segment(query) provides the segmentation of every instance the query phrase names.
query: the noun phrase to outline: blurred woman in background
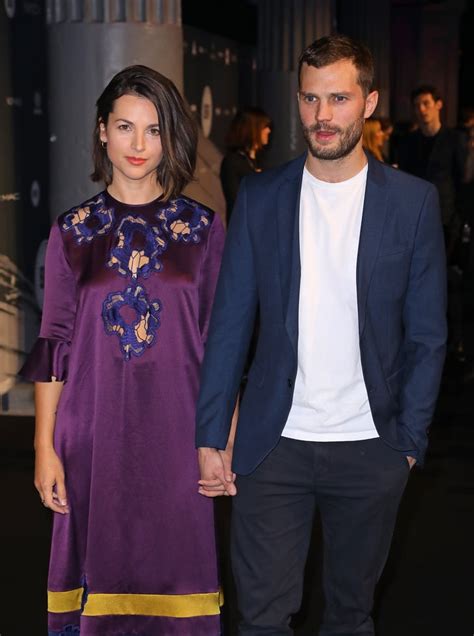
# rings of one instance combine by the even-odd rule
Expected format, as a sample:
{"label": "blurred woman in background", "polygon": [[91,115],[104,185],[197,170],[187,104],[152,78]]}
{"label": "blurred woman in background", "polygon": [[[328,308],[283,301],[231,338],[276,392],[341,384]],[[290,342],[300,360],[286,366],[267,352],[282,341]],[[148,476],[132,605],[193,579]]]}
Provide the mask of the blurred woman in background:
{"label": "blurred woman in background", "polygon": [[384,162],[384,158],[382,152],[383,144],[384,146],[385,137],[380,120],[375,118],[370,118],[365,121],[363,131],[363,147],[375,157],[378,161]]}
{"label": "blurred woman in background", "polygon": [[227,207],[226,218],[228,224],[237,194],[241,179],[251,173],[261,171],[258,161],[258,154],[269,142],[271,130],[271,121],[269,116],[262,110],[258,108],[246,108],[236,113],[231,125],[226,140],[227,152],[221,164],[220,176]]}

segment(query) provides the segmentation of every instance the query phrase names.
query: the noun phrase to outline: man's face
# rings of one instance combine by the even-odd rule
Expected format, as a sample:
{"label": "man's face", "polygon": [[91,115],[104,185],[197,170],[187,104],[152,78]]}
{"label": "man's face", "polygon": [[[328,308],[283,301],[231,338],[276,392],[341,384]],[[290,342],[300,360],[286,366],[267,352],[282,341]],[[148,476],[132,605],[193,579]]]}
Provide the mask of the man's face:
{"label": "man's face", "polygon": [[413,106],[416,118],[420,126],[427,125],[435,125],[440,123],[440,113],[442,106],[442,100],[435,100],[431,93],[426,93],[417,96],[413,102]]}
{"label": "man's face", "polygon": [[361,87],[357,82],[358,72],[351,60],[341,60],[320,69],[303,63],[300,78],[300,88],[298,93],[299,109],[304,135],[310,151],[315,158],[325,160],[337,160],[349,155],[361,141],[364,120],[372,114],[377,104],[378,94],[374,91],[365,98]]}

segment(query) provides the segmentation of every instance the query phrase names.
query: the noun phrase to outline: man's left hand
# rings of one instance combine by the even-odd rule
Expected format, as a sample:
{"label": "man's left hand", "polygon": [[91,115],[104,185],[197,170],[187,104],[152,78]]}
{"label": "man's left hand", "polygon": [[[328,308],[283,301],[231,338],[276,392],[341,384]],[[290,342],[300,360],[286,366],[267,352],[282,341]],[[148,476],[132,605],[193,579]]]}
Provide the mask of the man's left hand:
{"label": "man's left hand", "polygon": [[411,470],[416,463],[416,459],[410,456],[406,456],[406,458],[409,464],[410,470]]}

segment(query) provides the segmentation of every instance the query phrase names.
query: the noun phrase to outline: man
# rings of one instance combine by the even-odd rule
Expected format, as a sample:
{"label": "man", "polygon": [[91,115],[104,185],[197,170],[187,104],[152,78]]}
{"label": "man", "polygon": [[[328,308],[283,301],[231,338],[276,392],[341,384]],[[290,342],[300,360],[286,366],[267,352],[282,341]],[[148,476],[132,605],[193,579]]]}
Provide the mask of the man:
{"label": "man", "polygon": [[448,273],[450,339],[450,347],[460,361],[464,360],[463,309],[463,300],[462,295],[463,277],[462,270],[459,266],[461,228],[463,220],[462,207],[462,196],[466,157],[466,143],[459,131],[445,127],[441,124],[442,99],[436,88],[430,85],[423,85],[412,91],[411,98],[418,129],[407,136],[400,146],[399,167],[409,173],[428,180],[434,184],[438,191],[449,266]]}
{"label": "man", "polygon": [[423,85],[412,91],[411,101],[418,126],[417,130],[409,134],[400,147],[399,167],[405,171],[432,182],[437,188],[439,193],[443,224],[447,238],[453,238],[452,234],[458,230],[459,221],[456,217],[457,197],[463,180],[466,156],[466,148],[461,135],[458,131],[443,126],[441,122],[441,111],[443,107],[443,102],[440,95],[435,87],[430,85]]}
{"label": "man", "polygon": [[[234,494],[231,551],[241,617],[240,636],[292,634],[289,623],[301,602],[303,575],[315,508],[320,509],[324,534],[324,587],[326,607],[320,635],[374,635],[371,613],[375,585],[386,561],[398,506],[412,464],[423,461],[445,353],[445,278],[442,231],[435,187],[365,156],[361,143],[363,121],[375,111],[378,94],[371,90],[374,63],[366,47],[342,35],[317,39],[300,57],[298,103],[308,153],[278,169],[244,179],[231,222],[213,312],[202,375],[196,435],[201,469],[200,492],[205,495]],[[257,306],[260,313],[259,338],[242,401],[234,443],[230,425]],[[232,453],[236,481],[228,462]]]}

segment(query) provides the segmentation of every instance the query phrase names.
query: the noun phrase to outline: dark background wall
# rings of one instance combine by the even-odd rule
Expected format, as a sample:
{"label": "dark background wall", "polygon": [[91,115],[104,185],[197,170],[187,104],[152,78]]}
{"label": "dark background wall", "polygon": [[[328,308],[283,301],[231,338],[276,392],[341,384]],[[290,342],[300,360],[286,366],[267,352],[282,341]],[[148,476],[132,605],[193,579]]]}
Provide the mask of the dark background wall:
{"label": "dark background wall", "polygon": [[[225,150],[225,137],[232,119],[241,103],[256,103],[252,94],[256,81],[256,71],[252,67],[253,49],[234,40],[201,30],[197,28],[184,25],[183,29],[184,45],[184,92],[192,110],[196,115],[205,136],[215,143],[220,150]],[[240,79],[247,78],[246,84]]]}
{"label": "dark background wall", "polygon": [[462,27],[470,29],[471,37],[473,32],[472,11],[466,10],[471,3],[460,0],[421,2],[401,0],[392,0],[392,19],[391,28],[392,34],[391,57],[391,115],[396,120],[408,120],[411,116],[411,108],[409,99],[410,91],[419,84],[434,84],[442,94],[444,103],[443,118],[445,123],[451,126],[456,125],[460,106],[469,104],[464,102],[469,97],[462,87],[464,83],[473,83],[465,75],[460,83],[460,61],[463,54],[465,63],[471,67],[471,79],[474,59],[468,49],[469,44],[466,38],[460,37]]}
{"label": "dark background wall", "polygon": [[[152,5],[155,16],[162,6],[173,12],[173,23],[180,29],[177,13],[181,7],[184,72],[184,92],[202,127],[211,162],[202,156],[201,168],[210,177],[201,191],[210,191],[217,183],[219,152],[224,150],[226,130],[237,108],[250,104],[265,108],[273,120],[275,129],[265,165],[272,166],[289,159],[303,150],[295,98],[297,53],[315,37],[339,31],[365,40],[374,52],[377,68],[377,86],[381,92],[380,115],[390,115],[394,121],[411,119],[410,90],[422,81],[437,84],[444,97],[443,120],[450,125],[456,124],[460,107],[474,105],[474,0],[225,0],[170,0],[165,3],[106,2],[102,0],[59,2],[39,0],[0,0],[0,259],[0,303],[3,312],[18,312],[23,297],[25,315],[32,312],[31,291],[38,248],[49,232],[50,218],[63,209],[52,210],[49,182],[59,166],[80,155],[86,177],[90,169],[87,149],[70,146],[66,154],[58,158],[55,124],[47,121],[59,101],[48,96],[48,86],[55,85],[58,59],[51,59],[54,39],[63,22],[90,18],[91,29],[119,32],[117,20],[134,6],[134,33],[150,26],[141,14]],[[62,118],[67,122],[67,103],[78,86],[77,77],[66,76],[60,99]],[[97,69],[89,60],[81,75],[84,84],[89,74],[94,87],[103,64],[98,46]],[[126,42],[111,36],[118,55],[124,52],[136,36]],[[74,64],[79,67],[84,53],[73,49]],[[24,337],[17,337],[16,349],[26,346]],[[81,129],[77,133],[82,140],[90,135]],[[96,186],[91,185],[83,197],[89,196]],[[5,343],[0,339],[0,356]]]}
{"label": "dark background wall", "polygon": [[34,260],[39,240],[45,236],[49,228],[48,199],[48,150],[49,146],[47,119],[48,112],[45,4],[39,0],[15,3],[10,0],[0,10],[0,135],[2,142],[0,146],[0,253],[10,256],[29,279],[33,279]]}
{"label": "dark background wall", "polygon": [[[3,0],[0,10],[0,123],[2,142],[0,149],[0,253],[11,255],[28,278],[33,278],[34,259],[40,240],[46,236],[49,224],[48,183],[48,161],[49,157],[47,28],[45,24],[46,3],[40,0]],[[410,118],[409,91],[418,83],[428,81],[437,84],[445,97],[445,121],[451,125],[455,124],[460,106],[473,104],[472,66],[474,59],[474,6],[471,0],[393,0],[389,2],[341,0],[333,3],[335,16],[330,29],[354,34],[368,41],[381,40],[384,44],[376,52],[379,69],[384,68],[383,76],[379,71],[378,84],[388,86],[390,109],[386,113],[396,120]],[[210,86],[213,103],[212,124],[209,137],[222,151],[226,129],[237,107],[266,101],[258,80],[258,21],[265,13],[266,0],[199,0],[182,0],[182,19],[184,26],[184,91],[200,120],[204,87]],[[307,2],[274,0],[270,7],[315,5],[317,11],[323,1]]]}

